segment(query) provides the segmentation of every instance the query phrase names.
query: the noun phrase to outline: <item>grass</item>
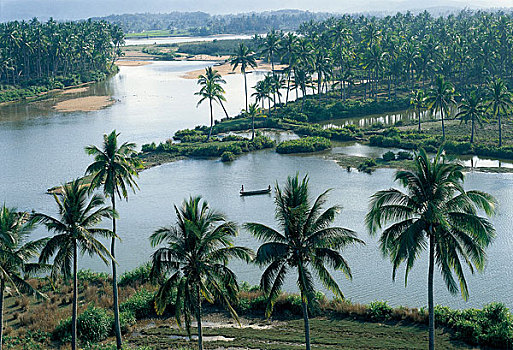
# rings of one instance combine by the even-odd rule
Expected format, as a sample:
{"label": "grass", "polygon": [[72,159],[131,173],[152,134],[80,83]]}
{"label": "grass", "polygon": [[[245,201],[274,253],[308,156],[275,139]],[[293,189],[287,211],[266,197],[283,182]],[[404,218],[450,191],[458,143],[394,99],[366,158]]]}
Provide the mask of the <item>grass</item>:
{"label": "grass", "polygon": [[[321,349],[426,349],[428,340],[427,326],[415,325],[398,322],[382,323],[363,322],[349,318],[341,318],[328,316],[310,319],[312,348]],[[291,318],[289,319],[270,322],[271,328],[240,328],[236,326],[219,328],[204,328],[204,337],[220,336],[231,339],[231,341],[205,341],[205,349],[244,349],[287,350],[304,349],[304,331],[302,318]],[[133,346],[140,346],[153,343],[156,349],[166,349],[195,344],[186,339],[186,333],[172,324],[173,320],[164,320],[150,327],[146,326],[131,337],[127,338],[128,343]],[[436,336],[437,347],[441,349],[469,349],[470,347],[459,341],[453,340],[453,334],[443,329],[437,329]],[[217,315],[208,315],[206,321],[211,317]],[[246,320],[255,324],[255,320]],[[197,330],[193,328],[193,336]]]}

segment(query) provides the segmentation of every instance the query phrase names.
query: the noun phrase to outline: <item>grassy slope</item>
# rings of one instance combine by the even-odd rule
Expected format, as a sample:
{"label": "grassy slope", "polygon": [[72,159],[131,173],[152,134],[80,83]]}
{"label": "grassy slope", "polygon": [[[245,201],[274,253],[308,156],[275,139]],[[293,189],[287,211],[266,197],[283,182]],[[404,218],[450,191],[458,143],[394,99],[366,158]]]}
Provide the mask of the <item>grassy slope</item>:
{"label": "grassy slope", "polygon": [[[427,327],[423,326],[397,323],[377,323],[363,322],[347,318],[343,319],[324,317],[311,318],[311,335],[313,348],[324,349],[426,349],[428,338]],[[221,336],[233,339],[229,341],[206,341],[206,349],[250,349],[283,350],[304,349],[303,319],[299,318],[294,318],[282,321],[270,323],[271,327],[267,329],[240,328],[236,326],[223,328],[204,328],[205,337],[214,336]],[[172,349],[179,346],[189,346],[193,349],[195,344],[187,341],[185,337],[186,333],[176,328],[171,320],[162,320],[144,326],[127,339],[128,343],[135,346],[153,344],[158,349]],[[468,349],[472,347],[451,339],[451,334],[439,328],[436,335],[437,347],[441,349]],[[261,325],[268,323],[260,319],[247,319],[242,322]],[[220,315],[212,315],[205,317],[209,322],[212,317]],[[193,328],[193,335],[197,330]]]}

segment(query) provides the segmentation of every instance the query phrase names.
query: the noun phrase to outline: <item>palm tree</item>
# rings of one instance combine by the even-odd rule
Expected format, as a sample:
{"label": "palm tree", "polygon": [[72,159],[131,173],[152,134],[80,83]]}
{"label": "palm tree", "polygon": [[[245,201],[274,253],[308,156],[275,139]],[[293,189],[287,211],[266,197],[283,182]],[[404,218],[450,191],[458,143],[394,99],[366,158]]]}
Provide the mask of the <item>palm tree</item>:
{"label": "palm tree", "polygon": [[346,261],[339,252],[345,246],[363,242],[357,238],[354,232],[346,228],[330,227],[341,207],[333,206],[323,212],[323,206],[326,202],[329,190],[324,192],[312,203],[310,202],[307,175],[300,181],[297,175],[293,177],[288,177],[286,185],[283,190],[276,184],[276,217],[282,232],[258,223],[247,223],[243,226],[256,237],[264,242],[258,249],[255,261],[262,266],[267,266],[261,278],[260,284],[268,299],[266,310],[267,318],[271,315],[274,303],[281,291],[285,276],[291,269],[297,269],[297,283],[301,294],[305,331],[306,349],[310,350],[310,336],[308,310],[308,306],[313,300],[315,289],[313,282],[313,277],[310,270],[314,270],[323,285],[337,296],[343,298],[342,292],[326,266],[343,272],[347,277],[351,278],[351,271]]}
{"label": "palm tree", "polygon": [[34,222],[28,219],[28,214],[18,212],[13,208],[9,208],[4,205],[0,210],[0,349],[2,348],[3,334],[3,322],[4,296],[7,286],[17,293],[22,293],[34,295],[41,297],[46,297],[23,279],[23,274],[34,270],[40,266],[29,262],[38,255],[39,249],[45,244],[46,240],[26,241],[34,228]]}
{"label": "palm tree", "polygon": [[501,79],[497,79],[490,82],[488,87],[489,93],[489,99],[488,108],[493,110],[494,117],[498,117],[499,137],[499,147],[503,146],[502,145],[502,122],[501,117],[507,115],[513,104],[511,93],[509,93],[507,87]]}
{"label": "palm tree", "polygon": [[471,123],[471,132],[470,143],[473,143],[474,138],[475,124],[476,123],[481,126],[487,109],[481,97],[477,92],[478,91],[472,90],[468,98],[464,98],[459,106],[459,112],[455,117],[460,119],[461,123],[465,122],[465,125],[469,120]]}
{"label": "palm tree", "polygon": [[[141,168],[141,163],[137,158],[133,157],[136,153],[135,144],[126,142],[118,146],[118,138],[119,134],[114,130],[109,134],[103,134],[104,141],[101,149],[93,145],[85,148],[87,154],[94,156],[94,162],[88,166],[85,173],[92,176],[90,189],[103,188],[104,195],[110,198],[113,211],[116,211],[116,197],[128,200],[128,188],[132,189],[134,193],[138,186],[133,177],[138,177],[137,169]],[[113,289],[113,308],[114,312],[116,340],[117,348],[121,350],[122,344],[121,332],[119,320],[119,308],[117,278],[117,265],[114,261],[115,257],[115,240],[117,236],[116,223],[116,216],[112,216],[112,230],[113,234],[111,239],[110,256],[112,257]]]}
{"label": "palm tree", "polygon": [[489,194],[478,191],[467,191],[463,189],[464,175],[462,166],[455,163],[444,163],[442,146],[435,157],[431,162],[425,151],[421,148],[415,155],[415,171],[396,171],[395,180],[406,188],[406,192],[395,189],[378,191],[371,198],[369,211],[366,217],[366,223],[371,234],[375,234],[386,225],[391,224],[381,232],[380,247],[384,255],[389,256],[393,265],[393,280],[401,263],[406,262],[405,286],[408,275],[416,260],[425,249],[429,249],[428,286],[429,331],[429,349],[434,350],[434,331],[435,330],[433,284],[435,262],[448,289],[453,294],[458,293],[458,285],[454,278],[453,272],[459,282],[462,296],[466,300],[469,294],[461,260],[469,266],[471,272],[483,269],[486,257],[485,250],[495,235],[494,226],[485,218],[478,216],[477,212],[480,208],[488,215],[494,214],[496,200]]}
{"label": "palm tree", "polygon": [[[205,74],[198,77],[198,79],[197,83],[202,86],[208,85],[211,82],[215,84],[221,85],[222,84],[226,84],[226,82],[222,77],[216,69],[215,71],[212,67],[209,67],[205,68]],[[223,98],[218,98],[217,101],[221,106],[224,112],[226,117],[229,118],[229,116],[224,106],[223,101],[227,101]]]}
{"label": "palm tree", "polygon": [[445,139],[444,112],[447,117],[449,113],[451,106],[456,104],[455,98],[456,94],[453,86],[450,82],[445,80],[442,76],[438,76],[435,83],[434,87],[431,88],[427,97],[426,98],[426,102],[428,107],[432,112],[436,113],[439,111],[441,114],[441,116],[443,139]]}
{"label": "palm tree", "polygon": [[151,278],[156,279],[166,278],[165,282],[160,286],[155,298],[155,307],[158,314],[162,314],[170,301],[172,295],[176,290],[175,313],[176,321],[181,327],[183,315],[187,332],[190,337],[191,329],[191,314],[195,314],[198,334],[198,349],[203,350],[202,325],[201,320],[202,312],[201,303],[202,296],[210,303],[221,299],[234,318],[238,319],[236,312],[231,306],[237,297],[238,287],[236,274],[226,266],[231,258],[239,258],[249,262],[253,254],[248,248],[233,246],[233,239],[237,234],[236,224],[227,220],[225,216],[210,208],[206,201],[202,201],[201,197],[192,197],[184,202],[180,208],[174,207],[177,215],[177,226],[160,228],[151,235],[150,241],[153,248],[164,242],[167,246],[159,248],[152,254],[152,263]]}
{"label": "palm tree", "polygon": [[252,136],[251,141],[253,141],[255,136],[255,117],[258,117],[261,113],[261,109],[259,108],[257,103],[254,103],[249,105],[249,110],[243,112],[245,113],[247,117],[251,118],[252,122]]}
{"label": "palm tree", "polygon": [[194,94],[201,97],[197,104],[197,107],[206,100],[209,99],[210,115],[210,128],[209,133],[207,139],[207,143],[211,136],[213,128],[214,123],[213,108],[212,102],[215,101],[219,102],[222,106],[222,101],[226,101],[224,95],[225,91],[220,84],[225,82],[221,79],[217,71],[211,69],[211,67],[207,67],[205,75],[200,75],[198,78],[198,84],[202,86],[200,90]]}
{"label": "palm tree", "polygon": [[417,91],[412,93],[412,96],[410,100],[410,105],[413,110],[417,113],[418,123],[418,132],[421,132],[421,114],[422,110],[426,108],[426,98],[423,90],[417,90]]}
{"label": "palm tree", "polygon": [[244,76],[245,92],[246,110],[248,110],[248,97],[247,84],[246,71],[248,67],[253,67],[254,69],[257,65],[254,55],[250,50],[245,44],[241,42],[238,47],[236,51],[232,56],[229,61],[232,66],[232,70],[234,70],[240,66],[241,71]]}
{"label": "palm tree", "polygon": [[72,334],[72,350],[77,349],[77,313],[78,297],[77,274],[78,265],[77,261],[79,249],[82,253],[87,253],[91,256],[98,255],[107,265],[111,261],[115,264],[114,258],[108,250],[97,238],[99,236],[103,238],[116,238],[111,230],[96,227],[103,218],[112,218],[116,215],[111,207],[104,206],[104,198],[98,194],[93,195],[89,200],[88,196],[89,188],[82,184],[81,180],[77,179],[63,186],[63,192],[61,198],[54,194],[54,198],[58,208],[59,217],[55,218],[42,213],[35,213],[33,217],[35,221],[44,223],[49,231],[53,231],[55,235],[47,240],[41,252],[38,263],[47,264],[53,256],[54,258],[51,270],[51,278],[55,279],[62,274],[65,279],[73,278]]}

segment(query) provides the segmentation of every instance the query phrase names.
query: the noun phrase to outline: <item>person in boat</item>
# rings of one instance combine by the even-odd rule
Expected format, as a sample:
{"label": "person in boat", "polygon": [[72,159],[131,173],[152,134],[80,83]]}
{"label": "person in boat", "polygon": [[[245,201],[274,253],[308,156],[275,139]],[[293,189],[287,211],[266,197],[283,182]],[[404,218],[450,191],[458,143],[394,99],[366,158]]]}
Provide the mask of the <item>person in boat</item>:
{"label": "person in boat", "polygon": [[244,192],[244,186],[242,185],[240,192],[242,192],[240,193]]}
{"label": "person in boat", "polygon": [[269,191],[271,191],[271,185],[269,185],[268,188]]}

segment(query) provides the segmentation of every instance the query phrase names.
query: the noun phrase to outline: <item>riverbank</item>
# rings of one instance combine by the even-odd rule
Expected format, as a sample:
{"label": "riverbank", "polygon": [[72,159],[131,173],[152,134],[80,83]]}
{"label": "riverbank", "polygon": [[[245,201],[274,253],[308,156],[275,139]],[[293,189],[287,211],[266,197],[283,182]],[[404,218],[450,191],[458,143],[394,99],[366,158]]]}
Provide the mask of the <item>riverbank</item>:
{"label": "riverbank", "polygon": [[[317,293],[310,308],[312,346],[324,349],[424,349],[428,340],[427,322],[428,316],[425,308],[390,307],[385,301],[374,301],[367,305],[354,303],[348,300],[330,300],[321,293]],[[266,299],[258,287],[242,282],[237,302],[233,305],[239,315],[240,324],[225,312],[221,300],[215,300],[214,304],[203,303],[204,340],[210,348],[223,349],[245,349],[290,350],[303,348],[304,334],[300,295],[294,294],[281,294],[276,301],[272,318],[264,318]],[[70,339],[71,285],[59,280],[53,287],[48,279],[30,279],[30,283],[46,293],[49,299],[41,300],[9,294],[5,299],[5,346],[9,349],[41,348],[58,349],[68,345]],[[178,328],[174,319],[172,299],[166,312],[161,317],[155,314],[154,297],[158,287],[148,280],[150,265],[146,264],[119,276],[121,327],[126,344],[132,348],[159,349],[177,348],[190,349],[195,348],[195,340],[190,341],[184,329]],[[436,338],[438,346],[444,349],[465,349],[476,348],[477,344],[507,348],[513,342],[511,331],[501,331],[513,327],[509,312],[502,304],[492,303],[481,309],[454,310],[436,305],[435,312],[437,325]],[[112,329],[112,312],[111,279],[109,275],[81,269],[78,273],[79,300],[78,335],[80,341],[89,343],[85,350],[109,349],[114,340]],[[193,323],[192,334],[196,332]]]}

